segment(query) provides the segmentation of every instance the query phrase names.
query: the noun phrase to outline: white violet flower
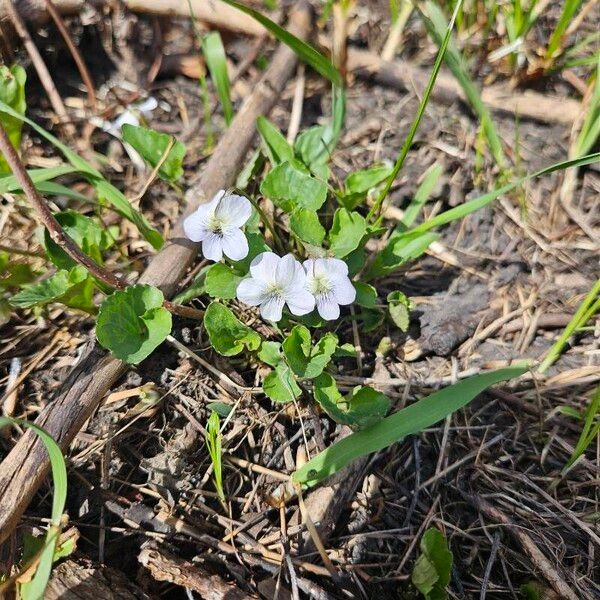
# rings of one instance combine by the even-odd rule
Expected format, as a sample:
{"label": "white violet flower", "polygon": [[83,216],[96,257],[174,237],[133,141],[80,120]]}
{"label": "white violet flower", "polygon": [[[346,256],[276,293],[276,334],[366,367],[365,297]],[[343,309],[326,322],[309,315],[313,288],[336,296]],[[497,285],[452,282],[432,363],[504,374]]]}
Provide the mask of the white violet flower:
{"label": "white violet flower", "polygon": [[314,309],[315,299],[307,288],[307,280],[305,272],[301,264],[290,254],[280,257],[271,252],[263,252],[254,259],[250,266],[250,278],[245,278],[237,287],[237,298],[248,305],[259,306],[261,315],[265,320],[276,322],[282,318],[282,310],[286,303],[291,313],[298,316],[308,314]]}
{"label": "white violet flower", "polygon": [[221,260],[223,254],[234,261],[239,261],[246,257],[249,251],[247,239],[241,228],[251,216],[252,208],[250,201],[245,197],[228,193],[221,189],[210,202],[202,205],[184,220],[183,227],[186,236],[193,242],[202,242],[202,253],[207,259],[217,262]]}
{"label": "white violet flower", "polygon": [[314,295],[318,312],[321,317],[326,320],[333,320],[338,318],[340,314],[340,305],[349,305],[356,299],[356,291],[348,275],[348,265],[343,261],[336,258],[318,258],[306,260],[303,265],[307,275],[307,290]]}

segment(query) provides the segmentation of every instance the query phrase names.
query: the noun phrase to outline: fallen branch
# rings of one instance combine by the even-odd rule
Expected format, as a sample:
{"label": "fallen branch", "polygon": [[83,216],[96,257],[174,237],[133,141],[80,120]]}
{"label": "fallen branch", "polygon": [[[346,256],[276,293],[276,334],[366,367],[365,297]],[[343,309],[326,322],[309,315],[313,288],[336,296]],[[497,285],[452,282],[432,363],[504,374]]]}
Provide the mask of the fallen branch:
{"label": "fallen branch", "polygon": [[155,597],[145,593],[139,586],[135,584],[132,577],[128,577],[121,572],[108,566],[95,564],[91,561],[83,559],[76,560],[68,559],[53,569],[52,575],[44,594],[44,600],[54,600],[94,598],[105,600],[153,600]]}
{"label": "fallen branch", "polygon": [[[365,470],[371,457],[365,456],[358,459],[336,474],[324,484],[317,487],[308,493],[304,501],[306,511],[315,525],[321,543],[326,544],[333,533],[342,514],[346,510],[348,503],[365,478]],[[303,537],[303,552],[313,551],[315,545],[307,532]],[[337,441],[350,435],[352,431],[345,425]]]}
{"label": "fallen branch", "polygon": [[71,37],[65,25],[59,12],[54,5],[52,0],[45,0],[47,9],[69,50],[77,67],[87,91],[88,99],[91,109],[95,114],[97,111],[97,107],[94,87],[92,78],[81,53]]}
{"label": "fallen branch", "polygon": [[[284,86],[293,73],[297,62],[295,54],[282,44],[274,54],[270,66],[256,86],[217,145],[198,184],[187,192],[187,209],[173,229],[171,237],[161,251],[154,257],[139,281],[161,288],[167,298],[175,293],[178,283],[196,257],[198,250],[197,245],[186,239],[183,232],[183,219],[202,203],[208,201],[218,190],[232,185],[255,136],[255,124],[257,117],[270,111],[278,99]],[[35,422],[46,429],[63,449],[67,448],[85,422],[91,415],[110,388],[128,370],[128,365],[111,357],[90,341],[79,363]],[[29,432],[22,437],[0,465],[0,543],[8,536],[48,472],[49,462],[44,446]],[[297,36],[305,39],[309,34],[312,26],[309,9],[304,3],[297,3],[290,16],[289,29]]]}
{"label": "fallen branch", "polygon": [[[50,19],[45,0],[21,0],[19,3],[19,10],[22,17],[25,21],[35,25],[40,25],[45,23]],[[57,0],[54,4],[62,15],[68,15],[75,14],[84,8],[85,0]],[[10,4],[11,0],[0,0],[0,20],[3,21],[9,19]]]}
{"label": "fallen branch", "polygon": [[[197,20],[207,23],[214,27],[238,32],[254,36],[265,35],[265,29],[251,17],[217,1],[199,0],[191,0],[192,9]],[[187,0],[131,0],[123,0],[122,4],[131,11],[136,12],[167,16],[190,17],[189,6]],[[45,0],[19,0],[19,10],[24,20],[34,25],[43,25],[49,20],[49,16]],[[53,0],[54,7],[62,15],[70,15],[78,13],[87,5],[99,9],[110,5],[109,0]],[[8,5],[11,0],[0,0],[0,20],[6,19],[10,9]]]}
{"label": "fallen branch", "polygon": [[[568,325],[573,316],[572,314],[562,313],[557,313],[553,314],[542,314],[537,321],[537,329],[559,329]],[[520,332],[526,325],[524,318],[518,318],[503,325],[499,332],[501,336],[506,334]]]}
{"label": "fallen branch", "polygon": [[138,557],[138,562],[151,572],[152,577],[158,581],[166,581],[196,592],[203,598],[213,600],[248,600],[257,596],[242,591],[235,585],[224,580],[217,575],[211,575],[198,565],[174,556],[158,546],[155,542],[149,542],[144,545]]}
{"label": "fallen branch", "polygon": [[[265,28],[251,17],[226,4],[217,1],[197,0],[192,0],[191,3],[194,15],[197,20],[205,22],[215,28],[238,32],[253,36],[261,36],[266,34]],[[150,2],[146,0],[124,0],[123,4],[131,11],[156,15],[190,17],[189,6],[187,0],[154,0]]]}
{"label": "fallen branch", "polygon": [[[544,122],[565,124],[571,126],[581,113],[581,104],[574,99],[542,94],[529,90],[515,92],[507,89],[505,85],[494,85],[481,89],[481,98],[488,108],[498,112],[516,115]],[[364,50],[348,48],[348,70],[354,73],[358,78],[373,80],[382,85],[401,90],[415,90],[420,94],[425,88],[431,72],[427,69],[416,66],[404,61],[385,61],[375,54]],[[466,103],[468,102],[458,82],[448,73],[442,71],[438,76],[431,98],[442,104],[449,105],[458,101]],[[328,40],[320,38],[321,43],[326,46]]]}

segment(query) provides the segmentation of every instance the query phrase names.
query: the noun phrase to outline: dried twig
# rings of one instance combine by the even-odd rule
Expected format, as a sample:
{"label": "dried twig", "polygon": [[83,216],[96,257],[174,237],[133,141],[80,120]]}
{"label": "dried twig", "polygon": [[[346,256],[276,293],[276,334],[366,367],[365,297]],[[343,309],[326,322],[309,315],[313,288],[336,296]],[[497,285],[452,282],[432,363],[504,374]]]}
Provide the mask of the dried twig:
{"label": "dried twig", "polygon": [[62,99],[58,92],[46,65],[30,35],[17,9],[13,3],[14,0],[7,0],[5,3],[6,9],[15,29],[32,61],[37,73],[55,112],[64,128],[65,133],[71,137],[75,137],[75,128],[71,123]]}
{"label": "dried twig", "polygon": [[4,128],[0,124],[0,151],[5,157],[13,173],[17,179],[26,197],[47,230],[52,240],[58,245],[73,259],[84,266],[95,277],[112,287],[119,289],[125,287],[125,283],[115,275],[101,267],[81,251],[72,239],[67,235],[51,212],[36,188],[8,137]]}
{"label": "dried twig", "polygon": [[77,47],[74,43],[65,25],[61,15],[54,5],[53,0],[45,0],[47,9],[66,44],[76,64],[87,91],[88,98],[92,111],[97,112],[97,107],[94,84],[86,64],[82,56]]}
{"label": "dried twig", "polygon": [[[492,110],[546,122],[572,125],[581,111],[579,102],[570,98],[561,98],[528,90],[523,92],[514,92],[507,89],[505,85],[495,85],[481,89],[482,101]],[[429,70],[403,61],[386,61],[377,55],[363,49],[349,48],[348,53],[348,70],[363,79],[374,80],[382,85],[401,90],[411,90],[416,88],[417,94],[424,89],[429,77]],[[452,104],[458,101],[466,102],[462,89],[456,80],[450,74],[442,72],[438,76],[432,95],[433,99],[443,104]],[[318,39],[322,45],[328,46],[328,40],[322,36]]]}
{"label": "dried twig", "polygon": [[[235,31],[252,35],[264,35],[266,29],[251,17],[229,6],[222,3],[211,2],[206,0],[191,0],[192,10],[197,20],[206,22],[217,28]],[[190,17],[189,6],[187,0],[154,0],[150,3],[146,0],[124,0],[125,7],[133,12]],[[97,4],[107,4],[103,0]]]}
{"label": "dried twig", "polygon": [[504,513],[481,497],[462,494],[465,499],[487,517],[499,522],[506,526],[506,528],[520,544],[540,573],[548,582],[559,595],[562,598],[569,600],[577,600],[578,596],[564,580],[560,574],[540,549],[538,544],[527,534],[523,528],[519,527]]}

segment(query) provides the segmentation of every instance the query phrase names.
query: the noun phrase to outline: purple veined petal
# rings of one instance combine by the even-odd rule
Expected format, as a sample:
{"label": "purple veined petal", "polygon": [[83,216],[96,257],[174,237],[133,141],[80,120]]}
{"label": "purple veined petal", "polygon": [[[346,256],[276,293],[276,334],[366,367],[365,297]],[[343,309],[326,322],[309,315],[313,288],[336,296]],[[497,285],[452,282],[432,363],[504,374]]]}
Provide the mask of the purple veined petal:
{"label": "purple veined petal", "polygon": [[308,259],[304,261],[303,266],[309,280],[320,276],[324,276],[328,278],[328,271],[326,267],[325,259],[321,258],[314,259]]}
{"label": "purple veined petal", "polygon": [[309,313],[315,308],[315,298],[307,289],[302,288],[286,294],[286,302],[291,313],[297,316],[301,316]]}
{"label": "purple veined petal", "polygon": [[269,297],[266,291],[266,285],[261,281],[260,281],[251,277],[241,281],[238,286],[236,292],[237,298],[244,303],[253,306],[257,306],[267,301]]}
{"label": "purple veined petal", "polygon": [[239,228],[243,226],[250,217],[252,213],[252,206],[249,200],[243,196],[227,194],[220,201],[216,209],[215,214],[225,225],[226,228]]}
{"label": "purple veined petal", "polygon": [[248,255],[249,249],[248,243],[245,235],[239,228],[235,228],[223,233],[222,240],[222,245],[223,253],[229,258],[234,261],[240,261]]}
{"label": "purple veined petal", "polygon": [[282,257],[277,267],[275,278],[276,281],[283,289],[304,287],[306,280],[306,274],[302,266],[291,253]]}
{"label": "purple veined petal", "polygon": [[308,259],[303,263],[303,267],[305,271],[306,275],[306,279],[303,287],[307,290],[313,295],[316,293],[317,283],[317,278],[321,279],[322,275],[316,273],[316,259]]}
{"label": "purple veined petal", "polygon": [[334,301],[331,294],[320,294],[316,296],[316,304],[319,315],[326,320],[334,320],[339,318],[340,314],[340,309],[338,303]]}
{"label": "purple veined petal", "polygon": [[255,257],[252,261],[250,267],[250,272],[253,277],[266,282],[273,282],[275,279],[276,270],[281,258],[272,252],[263,252]]}
{"label": "purple veined petal", "polygon": [[356,290],[349,278],[345,277],[346,278],[340,278],[334,281],[333,289],[330,294],[335,302],[341,305],[350,305],[356,298]]}
{"label": "purple veined petal", "polygon": [[221,235],[210,232],[209,233],[202,242],[202,252],[205,257],[206,258],[215,262],[219,262],[222,258],[223,254],[223,238]]}
{"label": "purple veined petal", "polygon": [[304,269],[308,276],[313,275],[314,275],[315,263],[315,259],[306,259],[302,264]]}
{"label": "purple veined petal", "polygon": [[271,295],[267,300],[260,305],[260,311],[262,318],[268,321],[276,322],[281,320],[284,303],[283,297],[278,295]]}
{"label": "purple veined petal", "polygon": [[198,216],[196,212],[186,218],[183,223],[184,232],[187,238],[194,242],[200,242],[204,240],[210,232],[208,230],[206,226],[206,221],[202,216]]}

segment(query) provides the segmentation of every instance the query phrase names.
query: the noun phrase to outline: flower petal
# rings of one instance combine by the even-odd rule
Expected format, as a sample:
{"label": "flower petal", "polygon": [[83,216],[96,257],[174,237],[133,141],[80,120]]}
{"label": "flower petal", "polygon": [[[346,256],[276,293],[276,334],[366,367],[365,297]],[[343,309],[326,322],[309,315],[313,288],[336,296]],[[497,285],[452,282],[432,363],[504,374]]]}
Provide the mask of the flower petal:
{"label": "flower petal", "polygon": [[225,193],[225,190],[220,190],[213,197],[209,202],[201,203],[198,207],[194,214],[198,215],[198,216],[208,220],[215,212],[218,206],[221,199]]}
{"label": "flower petal", "polygon": [[225,194],[224,190],[220,190],[213,198],[210,202],[201,204],[197,209],[184,220],[183,226],[185,234],[191,241],[198,242],[203,241],[209,233],[207,227],[208,223],[216,208],[220,199]]}
{"label": "flower petal", "polygon": [[245,279],[240,282],[237,288],[237,298],[242,302],[249,305],[254,306],[260,305],[268,300],[268,296],[266,293],[266,287],[264,283],[251,277]]}
{"label": "flower petal", "polygon": [[221,199],[217,208],[215,214],[224,224],[224,228],[234,227],[239,228],[243,226],[250,217],[252,213],[252,205],[248,199],[240,195],[227,194]]}
{"label": "flower petal", "polygon": [[334,281],[334,285],[331,294],[334,301],[341,305],[347,305],[353,303],[356,297],[356,290],[349,279],[347,277],[343,278],[340,278]]}
{"label": "flower petal", "polygon": [[221,235],[209,232],[202,242],[202,252],[205,257],[206,258],[213,261],[218,262],[222,259],[223,251],[223,238]]}
{"label": "flower petal", "polygon": [[315,297],[305,289],[294,290],[292,293],[286,295],[286,302],[291,313],[298,316],[304,315],[309,313],[315,308]]}
{"label": "flower petal", "polygon": [[260,312],[263,319],[274,322],[281,320],[284,303],[283,297],[277,295],[273,295],[260,305]]}
{"label": "flower petal", "polygon": [[338,304],[333,298],[331,294],[321,294],[316,297],[316,304],[319,315],[326,320],[334,320],[340,317],[340,309]]}
{"label": "flower petal", "polygon": [[335,258],[327,258],[325,259],[318,259],[316,263],[320,263],[318,267],[323,269],[331,278],[342,277],[348,277],[348,267],[346,263],[342,260]]}
{"label": "flower petal", "polygon": [[269,282],[274,282],[277,267],[281,259],[274,252],[263,252],[255,257],[252,261],[249,269],[252,276],[262,281]]}
{"label": "flower petal", "polygon": [[315,272],[315,259],[307,259],[302,263],[305,271],[308,277],[314,276]]}
{"label": "flower petal", "polygon": [[213,209],[217,209],[216,208],[222,198],[225,196],[226,192],[224,189],[220,189],[220,190],[216,192],[216,193],[210,201],[203,206],[212,206]]}
{"label": "flower petal", "polygon": [[203,217],[198,215],[196,211],[190,215],[184,220],[183,225],[184,232],[187,238],[194,242],[199,242],[205,239],[209,232],[206,226],[206,221]]}
{"label": "flower petal", "polygon": [[287,254],[280,260],[276,270],[275,279],[278,285],[282,287],[285,290],[292,288],[301,288],[305,286],[306,280],[306,274],[302,266],[295,258],[292,254]]}
{"label": "flower petal", "polygon": [[223,245],[222,243],[223,252],[227,257],[234,261],[240,261],[248,255],[249,249],[248,243],[245,235],[239,228],[235,228],[223,233]]}

